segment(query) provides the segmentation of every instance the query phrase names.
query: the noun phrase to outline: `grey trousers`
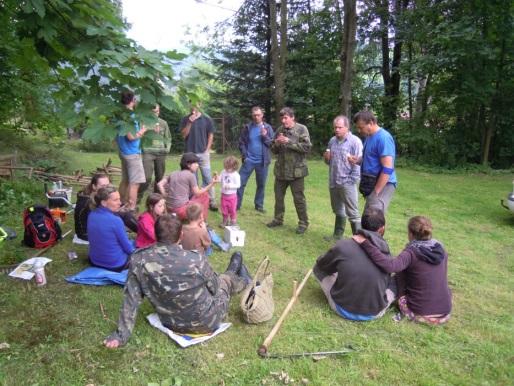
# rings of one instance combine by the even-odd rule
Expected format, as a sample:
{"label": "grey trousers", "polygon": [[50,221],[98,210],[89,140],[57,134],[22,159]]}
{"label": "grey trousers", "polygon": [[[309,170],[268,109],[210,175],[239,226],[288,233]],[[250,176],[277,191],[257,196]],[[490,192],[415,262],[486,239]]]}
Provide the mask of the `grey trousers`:
{"label": "grey trousers", "polygon": [[383,188],[379,195],[376,195],[374,190],[370,195],[366,197],[366,201],[364,211],[369,208],[374,208],[379,209],[386,213],[389,205],[395,192],[396,188],[392,183],[388,183]]}
{"label": "grey trousers", "polygon": [[337,216],[344,217],[348,217],[352,223],[360,222],[361,220],[358,204],[358,195],[357,184],[347,184],[340,186],[335,186],[334,188],[330,188],[330,195],[332,211]]}

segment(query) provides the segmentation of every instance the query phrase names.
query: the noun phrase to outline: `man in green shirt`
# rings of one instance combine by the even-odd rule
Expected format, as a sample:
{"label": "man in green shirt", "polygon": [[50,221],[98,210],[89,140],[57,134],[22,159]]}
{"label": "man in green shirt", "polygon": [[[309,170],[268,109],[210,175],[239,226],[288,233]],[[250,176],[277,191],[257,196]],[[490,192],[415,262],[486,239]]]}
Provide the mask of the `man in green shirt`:
{"label": "man in green shirt", "polygon": [[155,185],[165,176],[165,168],[166,156],[170,151],[172,139],[171,138],[171,134],[167,122],[159,117],[160,111],[160,107],[158,103],[152,111],[156,115],[158,120],[153,129],[149,129],[142,142],[143,164],[146,182],[140,185],[140,188],[138,194],[138,202],[142,199],[143,195],[150,185],[152,181],[152,176],[155,171],[155,181],[154,192],[159,192]]}
{"label": "man in green shirt", "polygon": [[294,203],[298,217],[298,226],[296,230],[296,234],[303,234],[307,230],[309,223],[308,219],[306,201],[304,191],[304,179],[308,174],[307,161],[306,157],[312,146],[309,134],[307,127],[296,122],[293,109],[285,106],[280,112],[282,125],[278,128],[270,149],[277,157],[274,168],[275,182],[274,186],[275,198],[275,202],[274,219],[266,225],[271,228],[283,225],[283,221],[285,210],[284,200],[286,191],[288,187],[291,189]]}

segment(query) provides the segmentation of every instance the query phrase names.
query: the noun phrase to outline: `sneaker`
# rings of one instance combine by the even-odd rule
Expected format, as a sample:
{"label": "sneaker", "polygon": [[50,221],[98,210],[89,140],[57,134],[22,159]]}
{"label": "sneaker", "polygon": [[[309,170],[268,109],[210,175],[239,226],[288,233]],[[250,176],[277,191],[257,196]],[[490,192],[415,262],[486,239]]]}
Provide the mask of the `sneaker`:
{"label": "sneaker", "polygon": [[218,207],[216,203],[210,203],[209,206],[209,210],[214,211],[212,212],[216,212],[218,211]]}
{"label": "sneaker", "polygon": [[296,230],[296,234],[304,234],[306,232],[307,228],[307,226],[300,225],[302,226],[298,226]]}
{"label": "sneaker", "polygon": [[255,207],[255,210],[261,213],[266,213],[265,209],[261,207]]}
{"label": "sneaker", "polygon": [[269,228],[271,228],[278,227],[283,225],[283,223],[278,221],[274,219],[273,220],[265,225]]}

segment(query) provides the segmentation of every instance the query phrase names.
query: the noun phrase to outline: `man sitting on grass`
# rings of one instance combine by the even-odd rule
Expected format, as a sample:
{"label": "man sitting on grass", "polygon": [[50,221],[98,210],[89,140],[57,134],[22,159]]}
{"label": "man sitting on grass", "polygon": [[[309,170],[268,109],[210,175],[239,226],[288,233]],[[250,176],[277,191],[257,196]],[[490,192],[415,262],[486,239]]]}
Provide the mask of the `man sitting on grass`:
{"label": "man sitting on grass", "polygon": [[148,298],[158,314],[162,324],[176,333],[211,333],[217,329],[227,314],[231,295],[240,292],[250,283],[251,279],[246,268],[242,262],[242,254],[235,252],[225,273],[219,275],[215,273],[205,256],[196,252],[183,250],[178,244],[182,234],[180,221],[171,215],[165,214],[158,218],[155,225],[157,243],[153,246],[136,251],[132,257],[126,285],[124,291],[124,298],[119,318],[117,331],[104,340],[105,347],[114,348],[126,344],[132,332],[136,319],[137,311],[144,297]]}
{"label": "man sitting on grass", "polygon": [[[377,267],[368,256],[364,249],[352,239],[339,240],[328,252],[318,258],[313,271],[327,298],[330,306],[340,317],[355,321],[365,321],[381,318],[396,296],[396,287],[394,279]],[[370,208],[362,215],[362,235],[385,255],[391,258],[388,245],[383,238],[385,227],[385,220],[383,212],[374,208]]]}

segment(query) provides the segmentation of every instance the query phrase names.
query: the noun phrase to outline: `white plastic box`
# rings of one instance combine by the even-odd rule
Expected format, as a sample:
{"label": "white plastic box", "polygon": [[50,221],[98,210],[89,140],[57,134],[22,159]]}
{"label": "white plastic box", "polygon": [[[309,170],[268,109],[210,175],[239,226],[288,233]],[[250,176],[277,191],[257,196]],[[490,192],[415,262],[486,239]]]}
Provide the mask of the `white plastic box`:
{"label": "white plastic box", "polygon": [[244,246],[245,236],[245,231],[241,230],[238,226],[226,226],[224,232],[224,241],[231,244],[234,247],[240,247]]}

